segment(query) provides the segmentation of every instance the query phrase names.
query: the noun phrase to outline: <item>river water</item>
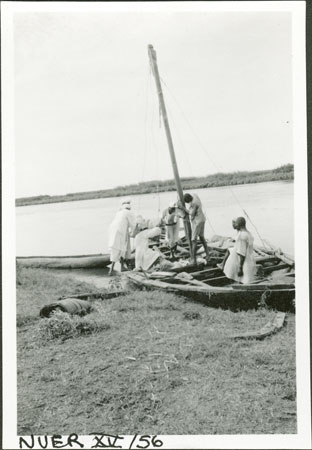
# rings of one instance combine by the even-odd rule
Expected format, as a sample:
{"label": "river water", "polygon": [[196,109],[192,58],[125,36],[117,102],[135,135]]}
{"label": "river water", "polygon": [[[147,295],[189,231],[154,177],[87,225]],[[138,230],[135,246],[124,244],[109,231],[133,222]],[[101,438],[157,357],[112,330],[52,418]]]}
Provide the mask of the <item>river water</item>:
{"label": "river water", "polygon": [[[17,207],[16,212],[16,247],[18,256],[43,255],[75,255],[84,254],[107,253],[108,233],[109,225],[120,205],[120,198],[107,198],[101,199]],[[232,218],[243,215],[242,208],[247,212],[252,224],[247,219],[247,226],[254,236],[256,244],[260,242],[254,223],[262,239],[267,240],[290,255],[294,255],[294,215],[293,182],[270,182],[227,187],[196,189],[188,192],[196,192],[201,198],[207,217],[205,233],[208,238],[216,234],[235,237],[235,233],[231,225]],[[166,193],[140,195],[132,196],[132,209],[134,213],[151,219],[161,215],[161,211],[171,202],[176,200],[176,192],[164,192]]]}

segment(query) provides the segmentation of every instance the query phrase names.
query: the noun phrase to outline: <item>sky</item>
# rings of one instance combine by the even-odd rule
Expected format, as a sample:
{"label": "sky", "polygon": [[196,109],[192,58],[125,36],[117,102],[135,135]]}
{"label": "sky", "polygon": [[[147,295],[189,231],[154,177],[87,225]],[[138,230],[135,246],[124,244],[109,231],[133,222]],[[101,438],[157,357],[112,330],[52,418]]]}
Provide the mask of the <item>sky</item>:
{"label": "sky", "polygon": [[195,8],[189,12],[162,10],[158,12],[145,10],[112,12],[108,10],[79,12],[73,3],[69,12],[38,12],[30,10],[14,13],[14,121],[16,197],[63,194],[103,189],[151,180],[173,178],[165,132],[160,120],[157,93],[149,65],[147,46],[152,43],[156,51],[179,170],[182,177],[206,175],[222,171],[256,170],[269,169],[293,162],[292,135],[292,83],[291,14],[287,12],[197,12]]}

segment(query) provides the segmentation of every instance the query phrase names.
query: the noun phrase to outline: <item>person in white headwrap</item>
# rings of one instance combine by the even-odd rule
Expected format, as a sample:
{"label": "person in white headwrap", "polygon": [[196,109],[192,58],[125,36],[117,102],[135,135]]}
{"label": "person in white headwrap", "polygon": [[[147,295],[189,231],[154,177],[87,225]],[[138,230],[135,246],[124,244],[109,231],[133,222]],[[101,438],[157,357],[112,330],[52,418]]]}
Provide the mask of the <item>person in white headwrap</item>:
{"label": "person in white headwrap", "polygon": [[112,264],[108,275],[112,275],[114,268],[116,262],[120,261],[121,267],[121,271],[126,270],[125,263],[131,258],[130,235],[134,230],[136,224],[135,221],[135,217],[131,211],[131,200],[127,198],[121,201],[121,206],[109,228],[109,242],[108,244],[110,252],[110,259]]}
{"label": "person in white headwrap", "polygon": [[178,213],[178,208],[177,210],[176,205],[173,201],[163,212],[161,222],[162,225],[165,225],[166,231],[166,237],[168,241],[172,257],[174,257],[177,246],[177,243],[179,239],[180,219]]}

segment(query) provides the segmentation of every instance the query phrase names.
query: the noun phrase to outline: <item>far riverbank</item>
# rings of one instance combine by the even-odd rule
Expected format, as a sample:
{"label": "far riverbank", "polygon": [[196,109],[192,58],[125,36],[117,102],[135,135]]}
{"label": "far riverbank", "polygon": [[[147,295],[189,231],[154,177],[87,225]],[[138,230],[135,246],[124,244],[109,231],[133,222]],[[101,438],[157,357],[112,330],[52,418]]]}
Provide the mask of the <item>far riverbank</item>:
{"label": "far riverbank", "polygon": [[[161,181],[157,180],[124,186],[120,186],[110,189],[95,191],[72,193],[54,196],[45,195],[30,197],[25,197],[16,199],[16,206],[24,206],[42,204],[67,202],[98,199],[102,198],[115,197],[174,191],[176,189],[174,180],[169,180]],[[258,183],[276,181],[292,181],[294,178],[294,168],[293,164],[287,164],[275,169],[249,172],[245,171],[229,173],[219,173],[210,175],[203,177],[190,177],[181,179],[183,190],[218,187]]]}
{"label": "far riverbank", "polygon": [[[108,229],[120,205],[120,198],[111,197],[90,200],[34,205],[16,208],[16,254],[20,256],[41,255],[74,255],[108,253]],[[209,238],[216,234],[227,236],[233,236],[232,218],[244,214],[242,207],[246,211],[262,237],[292,256],[294,251],[294,243],[293,216],[294,212],[293,199],[294,182],[290,181],[278,181],[265,183],[243,184],[229,187],[219,187],[188,190],[189,193],[196,192],[200,196],[207,218],[205,236]],[[160,217],[163,211],[169,204],[177,199],[176,191],[137,195],[131,195],[133,214],[152,219]],[[259,238],[250,223],[251,230],[255,238]]]}

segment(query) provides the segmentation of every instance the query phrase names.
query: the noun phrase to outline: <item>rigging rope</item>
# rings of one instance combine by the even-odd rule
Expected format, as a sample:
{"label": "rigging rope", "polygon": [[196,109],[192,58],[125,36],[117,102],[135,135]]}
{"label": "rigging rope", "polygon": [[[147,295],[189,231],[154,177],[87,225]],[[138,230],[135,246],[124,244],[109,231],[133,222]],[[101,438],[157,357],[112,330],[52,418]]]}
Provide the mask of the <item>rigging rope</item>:
{"label": "rigging rope", "polygon": [[217,234],[213,227],[211,222],[207,214],[205,214],[206,218],[206,220],[208,223],[211,229],[215,236]]}
{"label": "rigging rope", "polygon": [[[144,179],[145,171],[146,157],[148,140],[147,137],[147,122],[148,114],[149,96],[149,92],[148,85],[151,84],[151,69],[150,65],[148,65],[148,69],[146,81],[146,99],[145,104],[144,125],[144,145],[143,162],[143,166],[141,178],[141,183],[143,183]],[[141,195],[139,196],[138,207],[138,212],[140,212],[141,208]]]}
{"label": "rigging rope", "polygon": [[[180,143],[181,147],[183,151],[183,155],[186,161],[186,162],[190,169],[191,173],[192,176],[195,177],[192,167],[187,157],[187,154],[183,141],[179,132],[179,130],[174,119],[171,111],[168,105],[167,104],[167,109],[168,115],[170,118],[170,123],[172,123],[177,136]],[[207,221],[213,233],[216,234],[211,222],[208,218],[208,215],[206,214]]]}
{"label": "rigging rope", "polygon": [[[174,119],[173,120],[173,116],[169,107],[167,105],[168,114],[170,118],[170,122],[173,123],[174,127],[175,130],[179,140],[181,147],[183,151],[183,156],[184,156],[188,166],[189,166],[191,173],[192,177],[196,178],[195,177],[194,172],[193,173],[192,167],[187,157],[187,153],[181,137]],[[211,222],[209,219],[207,214],[206,213],[206,218],[209,225],[213,233],[216,234]]]}
{"label": "rigging rope", "polygon": [[[182,108],[177,100],[161,76],[161,81],[166,88],[167,91],[171,96],[175,102],[192,132],[197,140],[200,146],[200,147],[204,152],[204,153],[212,163],[217,170],[222,172],[222,168],[216,164],[209,154],[208,153],[202,143],[185,114]],[[229,189],[237,203],[254,228],[256,232],[264,247],[268,247],[263,239],[260,234],[257,228],[246,211],[241,204],[233,190],[230,185],[226,187]]]}
{"label": "rigging rope", "polygon": [[[151,150],[153,150],[155,161],[154,167],[156,168],[156,184],[157,206],[157,214],[159,220],[160,210],[159,181],[158,179],[159,169],[158,146],[155,139],[154,128],[153,128],[155,116],[156,107],[155,102],[151,101],[152,96],[149,94],[152,89],[152,72],[151,67],[152,66],[148,65],[148,69],[146,88],[146,98],[144,123],[145,133],[144,132],[145,137],[144,148],[143,167],[141,181],[142,184],[145,178],[146,160],[151,157]],[[141,212],[141,200],[142,196],[140,194],[138,205],[138,211]],[[159,122],[161,118],[159,115]]]}
{"label": "rigging rope", "polygon": [[200,147],[204,152],[207,157],[211,162],[213,165],[217,170],[221,170],[211,157],[201,142],[199,138],[188,119],[178,101],[169,88],[163,79],[161,77],[161,80],[162,82],[173,99],[178,107],[181,113],[188,125],[191,130],[198,141],[200,145]]}
{"label": "rigging rope", "polygon": [[191,173],[192,176],[195,177],[192,167],[187,157],[187,153],[182,140],[174,119],[172,114],[168,106],[167,105],[168,115],[170,117],[170,121],[174,126],[175,131],[180,143],[181,147],[183,151],[183,155],[186,161],[186,162],[190,169]]}
{"label": "rigging rope", "polygon": [[[155,108],[155,103],[153,108],[152,111],[151,130],[152,144],[154,151],[156,165],[155,163],[156,171],[156,184],[157,204],[158,204],[157,211],[157,216],[159,219],[160,215],[160,205],[159,184],[159,169],[158,150],[159,146],[157,144],[155,137],[154,129],[153,128]],[[159,123],[161,123],[161,118],[159,114]]]}

